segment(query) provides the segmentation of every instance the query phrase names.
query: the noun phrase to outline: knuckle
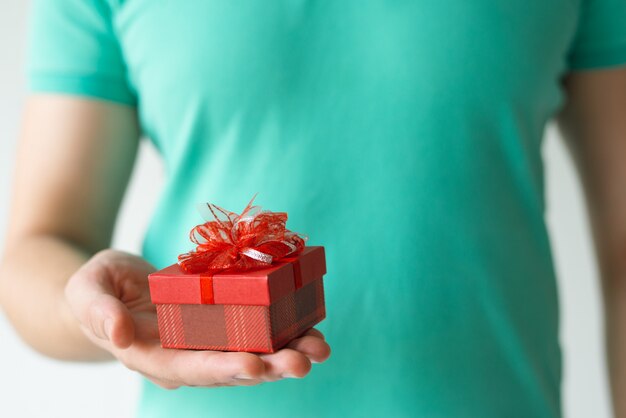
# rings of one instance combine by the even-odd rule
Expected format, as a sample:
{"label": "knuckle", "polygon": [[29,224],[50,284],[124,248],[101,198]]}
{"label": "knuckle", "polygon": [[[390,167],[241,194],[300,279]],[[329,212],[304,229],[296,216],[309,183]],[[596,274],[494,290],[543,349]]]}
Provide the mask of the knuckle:
{"label": "knuckle", "polygon": [[250,354],[251,355],[246,355],[242,356],[241,363],[241,372],[249,376],[254,377],[262,375],[264,372],[264,365],[261,359],[254,355]]}
{"label": "knuckle", "polygon": [[323,340],[324,340],[324,336],[320,331],[315,328],[311,328],[303,335],[308,336],[310,336],[319,338]]}
{"label": "knuckle", "polygon": [[84,265],[71,276],[66,286],[65,290],[66,296],[71,297],[74,293],[79,294],[85,289],[85,286],[89,287],[97,283],[99,276],[100,269],[99,265],[88,263]]}
{"label": "knuckle", "polygon": [[108,270],[112,265],[118,265],[123,262],[124,258],[122,252],[116,250],[110,249],[104,249],[95,254],[88,262],[84,267],[90,269],[95,272],[104,270]]}
{"label": "knuckle", "polygon": [[110,249],[105,249],[98,251],[92,258],[92,260],[106,260],[117,257],[119,253],[118,251]]}

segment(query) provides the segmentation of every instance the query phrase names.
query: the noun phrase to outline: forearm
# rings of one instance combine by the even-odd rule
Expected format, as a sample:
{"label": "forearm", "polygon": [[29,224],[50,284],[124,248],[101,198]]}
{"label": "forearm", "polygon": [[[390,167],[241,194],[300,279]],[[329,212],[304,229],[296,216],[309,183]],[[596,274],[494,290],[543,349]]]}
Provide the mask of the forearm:
{"label": "forearm", "polygon": [[131,172],[139,141],[139,131],[135,108],[106,102],[61,95],[38,95],[29,97],[25,110],[14,179],[12,205],[7,231],[5,252],[0,269],[0,302],[18,332],[33,348],[51,357],[70,360],[101,360],[109,357],[84,337],[64,298],[65,285],[73,274],[97,251],[109,245],[118,209]]}
{"label": "forearm", "polygon": [[[617,237],[623,234],[609,234],[606,229],[600,228],[596,221],[593,230],[595,238],[600,274],[602,278],[602,285],[604,305],[604,321],[607,363],[614,414],[616,418],[626,418],[626,365],[626,261],[621,253],[623,246],[618,242]],[[611,216],[612,208],[607,210],[600,212],[600,208],[591,205],[592,221]]]}
{"label": "forearm", "polygon": [[23,339],[36,350],[45,355],[62,360],[97,361],[111,359],[110,354],[91,343],[83,334],[69,309],[64,296],[65,285],[70,276],[90,257],[90,253],[58,237],[40,234],[17,238],[8,243],[0,268],[0,302],[10,320]]}
{"label": "forearm", "polygon": [[606,313],[605,318],[607,360],[609,367],[609,373],[614,411],[616,418],[626,418],[626,412],[626,373],[626,289],[622,285],[620,289],[616,289],[616,294],[605,296]]}

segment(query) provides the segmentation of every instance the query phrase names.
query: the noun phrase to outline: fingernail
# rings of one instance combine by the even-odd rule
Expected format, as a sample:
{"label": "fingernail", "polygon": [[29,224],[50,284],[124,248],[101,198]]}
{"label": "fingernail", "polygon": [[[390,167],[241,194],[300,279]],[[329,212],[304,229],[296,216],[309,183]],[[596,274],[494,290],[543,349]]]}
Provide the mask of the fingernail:
{"label": "fingernail", "polygon": [[289,373],[286,373],[281,375],[282,378],[295,378],[293,379],[300,378],[294,375]]}
{"label": "fingernail", "polygon": [[252,380],[254,379],[250,376],[245,374],[238,374],[233,377],[236,379],[248,380]]}
{"label": "fingernail", "polygon": [[104,331],[106,336],[108,340],[111,340],[111,338],[113,327],[113,319],[111,318],[106,318],[104,322]]}

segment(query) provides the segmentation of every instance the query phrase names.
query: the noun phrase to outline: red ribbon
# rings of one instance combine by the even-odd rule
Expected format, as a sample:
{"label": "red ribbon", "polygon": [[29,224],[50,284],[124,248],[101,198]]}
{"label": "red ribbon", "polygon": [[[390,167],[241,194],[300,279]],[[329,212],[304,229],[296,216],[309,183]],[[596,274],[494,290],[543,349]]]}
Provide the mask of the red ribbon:
{"label": "red ribbon", "polygon": [[226,270],[234,272],[239,272],[268,267],[274,263],[283,261],[287,258],[297,257],[304,249],[306,236],[290,231],[286,229],[287,214],[283,212],[276,212],[264,211],[258,206],[252,206],[254,196],[240,215],[231,212],[210,203],[205,204],[214,220],[210,220],[193,228],[190,233],[190,238],[197,246],[195,250],[178,256],[178,263],[186,273],[201,273],[210,275]]}

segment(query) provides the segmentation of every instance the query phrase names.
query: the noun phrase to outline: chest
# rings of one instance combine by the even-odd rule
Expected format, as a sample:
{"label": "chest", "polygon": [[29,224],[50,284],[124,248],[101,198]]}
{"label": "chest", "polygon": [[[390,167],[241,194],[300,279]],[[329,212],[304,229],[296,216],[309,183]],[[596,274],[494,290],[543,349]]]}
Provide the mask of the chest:
{"label": "chest", "polygon": [[332,107],[345,112],[358,108],[360,112],[371,110],[379,113],[394,104],[410,108],[430,107],[435,109],[461,106],[487,109],[500,102],[543,103],[546,110],[558,101],[558,79],[564,70],[569,46],[575,30],[579,6],[572,0],[539,1],[509,0],[404,0],[340,1],[286,0],[268,2],[255,0],[239,1],[214,0],[199,2],[163,0],[128,0],[117,6],[115,23],[129,71],[129,77],[140,98],[147,123],[157,129],[159,115],[176,115],[183,120],[193,107],[210,113],[214,124],[225,123],[246,109],[307,108],[310,114]]}

